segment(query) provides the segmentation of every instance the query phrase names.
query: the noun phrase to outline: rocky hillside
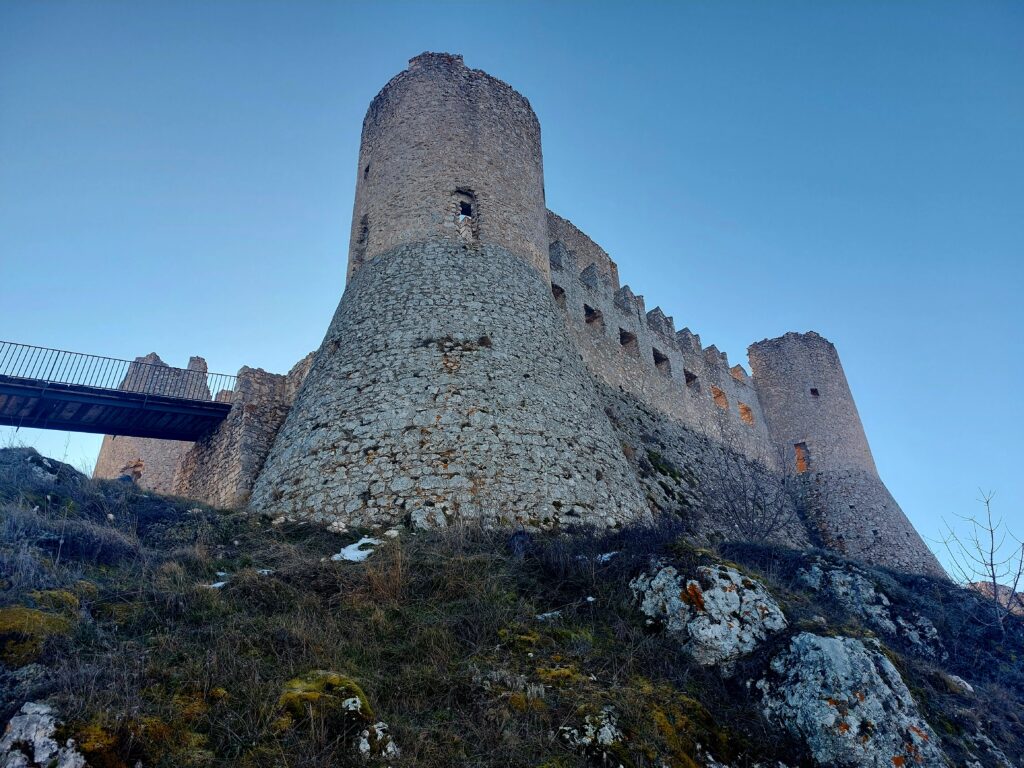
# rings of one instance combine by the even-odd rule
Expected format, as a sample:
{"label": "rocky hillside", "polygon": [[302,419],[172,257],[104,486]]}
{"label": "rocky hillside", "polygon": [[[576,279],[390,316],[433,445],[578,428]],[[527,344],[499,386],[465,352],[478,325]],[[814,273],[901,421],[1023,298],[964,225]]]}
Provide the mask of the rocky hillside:
{"label": "rocky hillside", "polygon": [[342,538],[311,526],[289,526],[140,491],[128,483],[91,480],[26,448],[0,452],[0,717],[8,726],[0,742],[0,767],[123,768],[170,766],[308,767],[329,765],[722,767],[761,766],[1015,766],[1024,759],[1024,627],[1014,618],[1003,632],[986,619],[984,597],[942,581],[885,572],[822,553],[725,542],[712,551],[695,548],[673,522],[607,534],[545,537],[464,529],[425,534],[391,531]]}

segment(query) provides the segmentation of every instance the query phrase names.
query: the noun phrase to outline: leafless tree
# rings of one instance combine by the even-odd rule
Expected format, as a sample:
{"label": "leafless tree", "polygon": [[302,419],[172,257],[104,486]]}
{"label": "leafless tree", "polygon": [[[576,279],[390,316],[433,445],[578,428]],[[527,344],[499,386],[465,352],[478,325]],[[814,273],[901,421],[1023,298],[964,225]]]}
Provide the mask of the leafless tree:
{"label": "leafless tree", "polygon": [[708,495],[708,503],[719,520],[726,525],[737,538],[751,542],[786,541],[793,531],[802,529],[798,514],[797,479],[790,458],[782,450],[776,455],[773,448],[763,445],[752,453],[748,445],[746,452],[728,424],[726,415],[723,410],[719,432],[722,440],[721,458],[710,467],[714,492]]}
{"label": "leafless tree", "polygon": [[964,585],[977,591],[983,598],[986,615],[978,618],[1005,633],[1007,620],[1024,613],[1024,602],[1018,592],[1024,578],[1024,542],[1016,538],[1005,525],[1002,517],[995,518],[992,508],[993,492],[982,493],[980,502],[984,507],[984,515],[961,517],[969,529],[963,534],[959,533],[944,519],[945,532],[943,543],[950,557],[952,577]]}

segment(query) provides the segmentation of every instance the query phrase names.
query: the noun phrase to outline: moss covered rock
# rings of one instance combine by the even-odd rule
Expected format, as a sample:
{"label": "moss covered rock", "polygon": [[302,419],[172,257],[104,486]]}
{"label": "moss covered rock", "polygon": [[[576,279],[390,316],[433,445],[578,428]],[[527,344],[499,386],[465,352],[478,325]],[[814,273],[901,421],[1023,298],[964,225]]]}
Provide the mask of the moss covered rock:
{"label": "moss covered rock", "polygon": [[73,624],[70,618],[19,605],[0,608],[0,661],[11,666],[19,667],[31,663],[40,657],[46,640],[55,636],[67,635],[72,629]]}

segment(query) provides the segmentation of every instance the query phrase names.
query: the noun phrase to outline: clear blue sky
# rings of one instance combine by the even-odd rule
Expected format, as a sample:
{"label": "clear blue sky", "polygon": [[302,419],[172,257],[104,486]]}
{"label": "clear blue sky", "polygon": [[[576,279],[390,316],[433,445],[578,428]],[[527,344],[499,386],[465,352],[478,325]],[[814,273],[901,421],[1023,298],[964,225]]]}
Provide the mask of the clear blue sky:
{"label": "clear blue sky", "polygon": [[[126,2],[4,1],[0,16],[0,338],[121,357],[157,352],[172,365],[201,353],[214,371],[233,372],[245,363],[281,373],[319,343],[342,291],[361,121],[370,98],[410,57],[428,49],[461,52],[467,63],[506,80],[530,99],[542,123],[548,205],[595,237],[618,262],[623,281],[711,343],[743,363],[748,343],[791,330],[818,330],[837,344],[883,478],[926,538],[938,535],[940,517],[974,510],[978,486],[997,491],[996,504],[1024,534],[1022,350],[1024,262],[1024,3],[971,2],[559,3]],[[0,442],[21,441],[79,465],[91,465],[100,440],[92,436],[4,430]]]}

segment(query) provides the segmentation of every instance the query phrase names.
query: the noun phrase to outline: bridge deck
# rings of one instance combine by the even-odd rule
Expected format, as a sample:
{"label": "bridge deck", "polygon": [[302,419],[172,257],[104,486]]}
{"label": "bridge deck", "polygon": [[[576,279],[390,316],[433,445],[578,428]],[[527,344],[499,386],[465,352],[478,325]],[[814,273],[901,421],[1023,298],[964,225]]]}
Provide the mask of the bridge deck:
{"label": "bridge deck", "polygon": [[212,431],[226,416],[230,409],[230,403],[184,399],[153,394],[62,383],[0,375],[0,425],[189,441],[195,441]]}

